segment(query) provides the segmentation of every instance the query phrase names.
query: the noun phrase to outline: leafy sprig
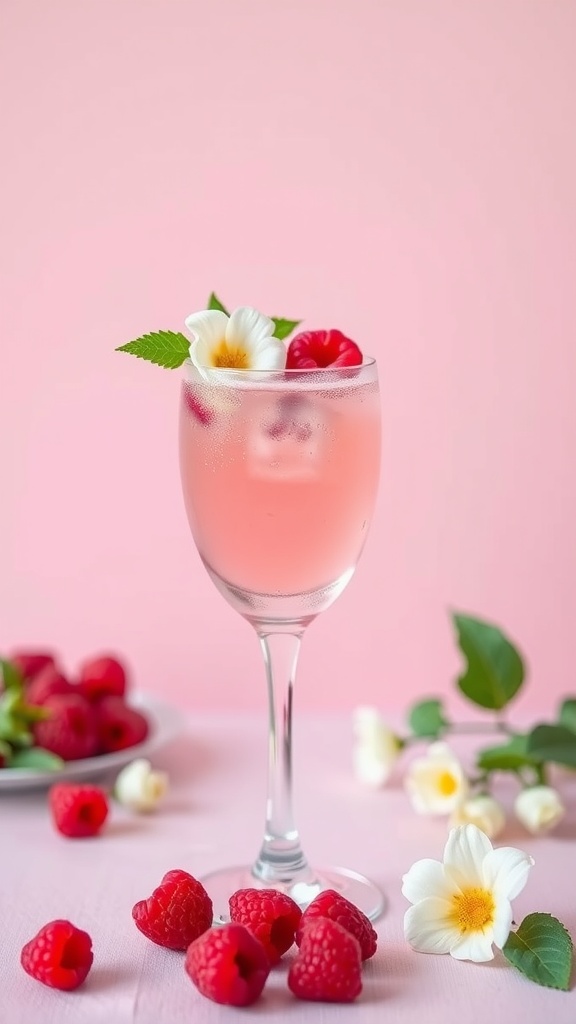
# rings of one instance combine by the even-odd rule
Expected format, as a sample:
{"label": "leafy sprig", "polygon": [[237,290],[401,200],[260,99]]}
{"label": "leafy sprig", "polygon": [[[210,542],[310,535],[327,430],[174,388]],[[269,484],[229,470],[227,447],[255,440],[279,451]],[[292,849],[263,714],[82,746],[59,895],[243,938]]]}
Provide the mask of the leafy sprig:
{"label": "leafy sprig", "polygon": [[[494,714],[490,721],[461,723],[451,720],[440,697],[430,696],[415,703],[408,711],[408,735],[398,737],[400,747],[404,748],[419,741],[439,740],[451,734],[491,732],[501,740],[496,744],[483,746],[475,753],[475,773],[468,778],[470,789],[488,793],[495,773],[507,773],[516,778],[522,788],[545,783],[549,766],[553,764],[576,768],[576,696],[568,696],[562,701],[554,721],[538,723],[525,731],[514,727],[507,716],[509,706],[522,690],[526,680],[525,659],[511,639],[496,625],[455,611],[452,617],[457,642],[464,660],[464,666],[456,681],[459,692],[475,707]],[[541,985],[565,991],[569,990],[573,961],[573,941],[565,926],[549,913],[530,913],[510,935],[501,951],[507,960],[529,979]]]}
{"label": "leafy sprig", "polygon": [[[169,330],[159,330],[141,336],[118,347],[115,351],[124,352],[168,369],[176,369],[183,365],[189,354],[190,340],[182,333]],[[299,325],[301,321],[277,317],[271,317],[275,326],[273,337],[284,341]],[[206,308],[210,310],[218,310],[229,316],[229,311],[213,291],[208,300]]]}
{"label": "leafy sprig", "polygon": [[64,761],[51,752],[34,744],[34,725],[48,717],[49,713],[43,708],[27,703],[24,680],[16,665],[6,659],[0,658],[0,770],[15,768],[26,768],[41,771],[52,771],[62,769]]}

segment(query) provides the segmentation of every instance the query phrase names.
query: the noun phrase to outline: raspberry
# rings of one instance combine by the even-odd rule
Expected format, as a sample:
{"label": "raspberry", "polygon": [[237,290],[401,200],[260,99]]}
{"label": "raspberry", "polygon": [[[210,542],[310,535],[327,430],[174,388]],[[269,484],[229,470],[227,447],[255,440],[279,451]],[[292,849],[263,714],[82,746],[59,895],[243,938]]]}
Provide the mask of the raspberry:
{"label": "raspberry", "polygon": [[117,751],[132,747],[144,741],[149,731],[149,724],[147,718],[140,712],[126,705],[121,697],[103,697],[96,707],[97,725],[99,749],[104,753]]}
{"label": "raspberry", "polygon": [[67,761],[90,757],[96,753],[98,741],[95,718],[92,708],[86,700],[77,693],[53,695],[45,700],[43,708],[50,712],[50,717],[36,724],[34,734],[36,744],[54,753]]}
{"label": "raspberry", "polygon": [[356,343],[349,339],[337,329],[300,332],[296,335],[289,344],[286,364],[286,369],[311,369],[331,367],[335,368],[361,365],[363,361],[362,353]]}
{"label": "raspberry", "polygon": [[25,682],[32,680],[40,671],[46,667],[55,663],[53,655],[47,652],[21,650],[13,653],[8,660],[18,669]]}
{"label": "raspberry", "polygon": [[232,922],[209,929],[191,944],[187,951],[185,962],[185,970],[201,994],[217,1003],[236,1006],[248,1006],[255,1002],[262,992],[270,970],[270,964],[264,945],[242,924]]}
{"label": "raspberry", "polygon": [[100,787],[61,782],[53,785],[48,792],[49,806],[55,826],[60,833],[70,838],[83,838],[95,836],[100,832],[107,818],[109,809],[106,794]]}
{"label": "raspberry", "polygon": [[80,986],[87,977],[93,962],[92,941],[88,933],[79,929],[67,920],[55,920],[45,925],[22,949],[20,958],[23,969],[32,977],[50,987],[63,990],[71,990]]}
{"label": "raspberry", "polygon": [[186,950],[191,943],[211,927],[213,918],[212,902],[202,884],[187,872],[176,869],[165,874],[160,884],[148,899],[137,902],[132,910],[132,915],[138,929],[149,939],[159,945],[176,950]]}
{"label": "raspberry", "polygon": [[283,954],[292,946],[302,913],[301,909],[289,896],[272,889],[259,889],[248,888],[239,890],[230,897],[229,904],[231,921],[244,925],[258,938],[266,950],[270,963],[274,964],[278,962]]}
{"label": "raspberry", "polygon": [[313,1001],[342,1002],[352,1002],[362,991],[361,966],[361,952],[359,943],[343,926],[328,918],[318,918],[309,923],[302,936],[299,954],[291,965],[288,975],[288,986],[294,995],[301,999]]}
{"label": "raspberry", "polygon": [[309,905],[303,913],[296,936],[296,942],[300,946],[304,931],[309,923],[320,918],[327,918],[338,923],[357,939],[360,945],[362,960],[366,960],[375,954],[377,946],[377,935],[368,918],[353,904],[336,891],[332,890],[324,890]]}
{"label": "raspberry", "polygon": [[72,687],[68,681],[58,670],[54,664],[49,664],[40,670],[33,678],[29,684],[26,691],[26,703],[39,706],[44,704],[47,699],[53,696],[73,693]]}
{"label": "raspberry", "polygon": [[78,682],[78,690],[91,702],[97,702],[104,697],[110,696],[123,697],[126,691],[127,685],[126,670],[119,660],[111,656],[105,655],[86,661],[81,667]]}
{"label": "raspberry", "polygon": [[184,398],[186,406],[189,411],[202,425],[207,426],[211,423],[214,418],[214,411],[202,403],[194,389],[190,386],[186,386],[184,392]]}

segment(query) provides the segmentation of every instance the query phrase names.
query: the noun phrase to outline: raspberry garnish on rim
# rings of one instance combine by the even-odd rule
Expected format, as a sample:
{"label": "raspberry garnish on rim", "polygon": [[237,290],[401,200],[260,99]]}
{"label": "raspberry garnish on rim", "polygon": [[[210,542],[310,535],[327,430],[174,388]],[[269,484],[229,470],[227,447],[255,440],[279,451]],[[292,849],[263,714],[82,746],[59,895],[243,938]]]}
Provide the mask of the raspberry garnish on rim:
{"label": "raspberry garnish on rim", "polygon": [[288,347],[286,369],[304,369],[335,368],[361,365],[363,361],[363,356],[357,344],[336,329],[301,332],[293,338]]}

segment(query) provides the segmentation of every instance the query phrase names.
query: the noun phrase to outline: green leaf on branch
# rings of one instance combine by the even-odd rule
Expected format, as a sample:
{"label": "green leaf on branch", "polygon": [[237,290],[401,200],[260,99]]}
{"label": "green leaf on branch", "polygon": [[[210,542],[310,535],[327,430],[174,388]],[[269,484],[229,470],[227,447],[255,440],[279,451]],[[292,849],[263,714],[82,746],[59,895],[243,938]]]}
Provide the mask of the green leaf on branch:
{"label": "green leaf on branch", "polygon": [[525,672],[522,657],[516,648],[498,627],[472,617],[455,613],[453,619],[460,648],[466,660],[466,668],[458,680],[458,685],[462,693],[475,704],[487,709],[500,710],[506,706],[518,692],[524,680]]}
{"label": "green leaf on branch", "polygon": [[39,747],[30,747],[29,749],[21,750],[14,753],[7,763],[10,768],[23,768],[40,771],[58,771],[64,767],[64,762],[61,758],[49,751]]}
{"label": "green leaf on branch", "polygon": [[562,923],[551,915],[542,913],[533,913],[524,918],[516,932],[511,932],[501,951],[507,960],[527,977],[540,985],[564,991],[569,991],[573,959],[573,943],[570,935]]}
{"label": "green leaf on branch", "polygon": [[0,659],[0,676],[5,690],[16,690],[21,693],[23,689],[23,678],[18,668],[8,660],[4,659]]}
{"label": "green leaf on branch", "polygon": [[570,767],[576,767],[576,734],[570,729],[563,725],[556,725],[542,724],[535,727],[529,734],[527,744],[527,751],[529,756],[540,761],[547,761]]}
{"label": "green leaf on branch", "polygon": [[226,316],[230,316],[228,311],[218,298],[214,292],[212,292],[209,298],[207,306],[207,310],[215,310],[223,312]]}
{"label": "green leaf on branch", "polygon": [[416,703],[409,711],[408,722],[413,734],[418,737],[429,738],[437,738],[449,724],[444,715],[442,704],[440,700],[433,698]]}
{"label": "green leaf on branch", "polygon": [[272,317],[275,327],[273,337],[283,340],[289,336],[299,325],[301,321],[290,320],[282,318]]}
{"label": "green leaf on branch", "polygon": [[477,767],[485,772],[496,771],[516,771],[524,767],[538,767],[539,759],[529,756],[527,748],[527,735],[515,735],[507,743],[481,750],[477,759]]}
{"label": "green leaf on branch", "polygon": [[181,366],[189,356],[190,340],[179,332],[162,330],[144,335],[117,348],[116,351],[128,353],[168,369],[175,369]]}
{"label": "green leaf on branch", "polygon": [[566,698],[562,703],[559,714],[559,723],[569,729],[576,733],[576,698]]}

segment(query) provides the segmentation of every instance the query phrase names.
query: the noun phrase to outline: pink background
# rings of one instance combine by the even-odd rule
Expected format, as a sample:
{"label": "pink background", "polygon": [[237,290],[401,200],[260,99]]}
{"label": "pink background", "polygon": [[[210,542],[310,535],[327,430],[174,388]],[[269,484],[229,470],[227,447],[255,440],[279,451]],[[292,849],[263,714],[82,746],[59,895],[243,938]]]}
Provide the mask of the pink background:
{"label": "pink background", "polygon": [[270,314],[303,317],[310,326],[340,326],[380,360],[385,437],[381,496],[365,556],[347,592],[309,631],[303,651],[297,707],[349,708],[369,699],[391,713],[422,693],[449,691],[458,665],[446,609],[452,607],[486,616],[508,628],[530,658],[532,684],[521,702],[526,711],[546,706],[576,684],[572,667],[575,620],[576,252],[576,4],[568,0],[157,0],[2,0],[0,7],[1,120],[0,645],[54,645],[70,670],[85,653],[116,648],[129,657],[138,685],[191,707],[263,707],[263,676],[256,639],[209,584],[189,535],[180,495],[176,446],[177,376],[113,352],[115,346],[158,326],[177,329],[215,288],[228,304],[254,303]]}

